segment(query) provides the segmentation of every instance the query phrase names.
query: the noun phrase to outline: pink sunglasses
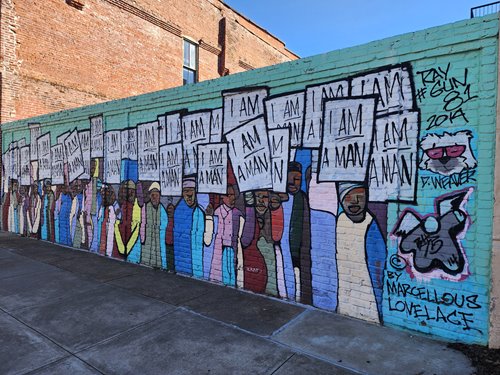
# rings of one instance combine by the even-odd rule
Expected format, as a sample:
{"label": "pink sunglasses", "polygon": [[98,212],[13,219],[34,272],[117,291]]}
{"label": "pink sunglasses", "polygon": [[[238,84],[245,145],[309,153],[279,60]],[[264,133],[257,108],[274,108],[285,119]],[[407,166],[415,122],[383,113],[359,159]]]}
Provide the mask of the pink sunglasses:
{"label": "pink sunglasses", "polygon": [[446,155],[446,156],[453,157],[457,157],[461,155],[465,152],[466,146],[464,145],[452,145],[454,146],[438,147],[428,149],[424,151],[427,155],[430,158],[436,160],[434,159],[439,159]]}

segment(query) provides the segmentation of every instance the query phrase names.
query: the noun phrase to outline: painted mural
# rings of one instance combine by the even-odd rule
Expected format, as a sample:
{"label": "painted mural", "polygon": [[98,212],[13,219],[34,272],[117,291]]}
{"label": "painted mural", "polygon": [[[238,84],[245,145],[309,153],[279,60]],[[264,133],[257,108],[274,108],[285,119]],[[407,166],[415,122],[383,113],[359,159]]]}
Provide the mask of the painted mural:
{"label": "painted mural", "polygon": [[[477,98],[466,69],[455,69],[449,64],[416,73],[408,62],[333,81],[318,82],[301,90],[270,95],[269,87],[245,87],[221,92],[221,107],[194,111],[180,110],[163,113],[145,122],[107,130],[107,114],[96,114],[85,124],[54,134],[42,124],[31,123],[28,137],[12,140],[3,151],[4,174],[2,224],[3,230],[141,264],[303,303],[380,324],[399,315],[412,324],[451,327],[481,335],[485,334],[474,321],[475,311],[484,309],[479,297],[472,293],[443,292],[442,283],[463,283],[471,274],[466,234],[473,224],[468,207],[475,194],[476,153],[474,128],[468,126],[467,103]],[[420,115],[430,97],[442,107],[436,114]]]}

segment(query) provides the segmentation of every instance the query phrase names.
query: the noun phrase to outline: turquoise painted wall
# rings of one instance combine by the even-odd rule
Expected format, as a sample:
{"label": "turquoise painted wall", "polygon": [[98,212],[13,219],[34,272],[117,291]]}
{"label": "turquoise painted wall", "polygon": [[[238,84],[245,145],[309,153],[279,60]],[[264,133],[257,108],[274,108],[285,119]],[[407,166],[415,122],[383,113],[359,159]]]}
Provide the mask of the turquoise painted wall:
{"label": "turquoise painted wall", "polygon": [[[9,123],[2,126],[4,176],[2,229],[67,244],[128,261],[165,268],[201,278],[301,302],[381,324],[427,333],[447,340],[487,344],[488,326],[497,90],[498,16],[488,16],[394,37],[351,48],[177,88]],[[160,179],[162,167],[152,171],[140,166],[146,148],[161,155],[161,133],[140,124],[155,122],[159,116],[183,109],[185,118],[184,152],[194,144],[217,143],[226,152],[222,143],[229,143],[228,156],[235,174],[223,166],[208,165],[208,170],[222,172],[228,180],[214,180],[212,188],[201,188],[200,175],[171,186]],[[89,117],[102,115],[105,132],[140,128],[137,144],[139,165],[122,161],[117,182],[108,170],[110,155],[105,147],[104,157],[83,153],[81,143],[76,150],[80,158],[70,157],[72,146],[57,137],[75,129],[80,132],[91,129]],[[55,170],[44,170],[38,156],[22,164],[22,150],[33,152],[34,136],[50,134],[51,147],[59,143],[68,151],[64,162],[82,163],[83,174],[64,171],[64,182],[47,185]],[[223,138],[207,127],[206,139],[189,142],[190,117],[208,123],[213,110],[224,106]],[[238,165],[244,170],[254,150],[272,167],[284,156],[283,180],[274,171],[254,170],[248,182],[240,175]],[[264,140],[245,151],[245,144],[231,151],[231,139],[238,142],[256,126]],[[311,105],[313,92],[320,97],[323,88],[329,97],[319,111]],[[273,154],[272,140],[284,136],[286,152]],[[292,122],[292,135],[270,129]],[[190,156],[185,154],[180,170],[202,173],[200,165],[192,171],[185,163]],[[324,159],[346,149],[346,160]],[[83,166],[83,159],[100,164],[96,171]],[[102,221],[112,213],[116,217],[111,227]],[[196,201],[189,203],[189,189],[194,186]],[[293,125],[305,129],[295,140]],[[229,225],[221,209],[229,211],[233,220]],[[232,228],[229,241],[222,235],[224,228]],[[247,113],[256,102],[260,106],[252,115]],[[153,223],[157,211],[164,225]],[[30,131],[28,123],[40,124],[39,128]],[[341,91],[333,81],[345,81]],[[152,145],[146,140],[151,129],[153,137]],[[230,112],[231,97],[238,106]],[[352,114],[342,122],[342,111]],[[104,197],[112,189],[116,197]],[[258,115],[257,121],[242,122]],[[64,216],[61,206],[71,210]],[[22,165],[29,165],[23,176]]]}

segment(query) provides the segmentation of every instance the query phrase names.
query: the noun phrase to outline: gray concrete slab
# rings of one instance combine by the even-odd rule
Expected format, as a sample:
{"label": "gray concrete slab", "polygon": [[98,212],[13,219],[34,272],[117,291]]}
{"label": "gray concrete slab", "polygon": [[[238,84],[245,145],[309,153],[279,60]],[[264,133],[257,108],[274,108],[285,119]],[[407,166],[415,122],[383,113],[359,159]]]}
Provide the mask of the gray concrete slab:
{"label": "gray concrete slab", "polygon": [[0,258],[0,279],[3,279],[16,276],[23,275],[29,275],[37,273],[50,271],[53,270],[57,270],[57,268],[50,265],[41,263],[19,256],[19,255],[12,254],[6,257]]}
{"label": "gray concrete slab", "polygon": [[79,359],[73,356],[57,361],[56,362],[43,367],[30,373],[30,375],[67,375],[71,374],[86,375],[91,375],[102,374],[102,373],[94,369]]}
{"label": "gray concrete slab", "polygon": [[298,349],[326,359],[334,363],[340,361],[344,366],[371,374],[433,374],[462,375],[475,373],[470,361],[460,352],[447,348],[446,344],[435,341],[427,338],[349,318],[334,314],[310,310],[275,335],[272,339]]}
{"label": "gray concrete slab", "polygon": [[3,249],[4,248],[0,248],[0,258],[9,258],[16,257],[16,254],[15,254],[9,250]]}
{"label": "gray concrete slab", "polygon": [[[42,246],[38,247],[27,247],[23,246],[12,250],[13,253],[24,256],[28,258],[49,264],[53,264],[61,261],[61,260],[95,256],[96,255],[88,252],[54,245],[45,243],[42,241],[36,241]],[[24,240],[30,244],[35,240]]]}
{"label": "gray concrete slab", "polygon": [[147,268],[104,257],[94,254],[89,254],[89,257],[74,259],[66,259],[53,263],[53,265],[64,270],[74,273],[78,275],[88,277],[98,281],[104,282],[143,272]]}
{"label": "gray concrete slab", "polygon": [[294,354],[291,358],[278,369],[273,375],[295,375],[312,374],[319,375],[323,374],[340,375],[349,375],[360,374],[357,372],[351,371],[340,367],[341,363],[339,363],[339,366],[314,358],[307,356],[298,354]]}
{"label": "gray concrete slab", "polygon": [[182,304],[191,310],[214,319],[227,323],[260,335],[270,335],[299,314],[304,311],[304,307],[283,302],[241,291],[227,287],[213,285],[207,293]]}
{"label": "gray concrete slab", "polygon": [[177,310],[163,319],[128,332],[78,354],[78,356],[99,370],[107,374],[256,374],[270,374],[291,356],[292,352],[266,340],[188,312]]}
{"label": "gray concrete slab", "polygon": [[11,311],[37,305],[48,302],[52,300],[64,298],[76,293],[96,288],[100,285],[99,283],[84,279],[76,276],[66,271],[55,268],[52,270],[29,274],[24,274],[3,279],[0,285],[0,307],[6,311]]}
{"label": "gray concrete slab", "polygon": [[53,361],[68,355],[67,352],[39,334],[5,313],[0,312],[0,374],[15,374],[28,372]]}
{"label": "gray concrete slab", "polygon": [[0,236],[0,253],[5,252],[9,252],[27,257],[31,259],[41,261],[49,264],[66,259],[71,259],[79,257],[87,257],[95,255],[86,251],[69,248],[54,243],[23,237],[13,234],[4,232],[0,232],[3,236]]}
{"label": "gray concrete slab", "polygon": [[190,278],[182,277],[159,270],[148,269],[143,272],[133,275],[110,281],[108,284],[112,285],[166,302],[173,305],[179,305],[184,302],[191,300],[207,293],[212,286],[208,283],[195,280]]}
{"label": "gray concrete slab", "polygon": [[174,306],[142,296],[135,295],[114,287],[104,285],[95,289],[73,295],[67,298],[45,304],[16,311],[12,314],[31,327],[42,333],[73,353],[133,327],[156,319],[172,311]]}

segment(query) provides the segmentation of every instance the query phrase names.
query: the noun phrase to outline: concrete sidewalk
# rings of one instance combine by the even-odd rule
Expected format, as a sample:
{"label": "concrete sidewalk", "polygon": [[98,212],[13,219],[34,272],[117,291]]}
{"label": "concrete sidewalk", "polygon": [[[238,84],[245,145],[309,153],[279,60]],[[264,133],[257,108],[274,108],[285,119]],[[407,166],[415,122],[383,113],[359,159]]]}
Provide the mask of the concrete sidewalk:
{"label": "concrete sidewalk", "polygon": [[470,374],[474,372],[468,359],[461,353],[448,348],[444,343],[306,307],[287,303],[196,280],[121,262],[44,242],[31,240],[0,232],[0,374],[11,374],[284,374]]}

